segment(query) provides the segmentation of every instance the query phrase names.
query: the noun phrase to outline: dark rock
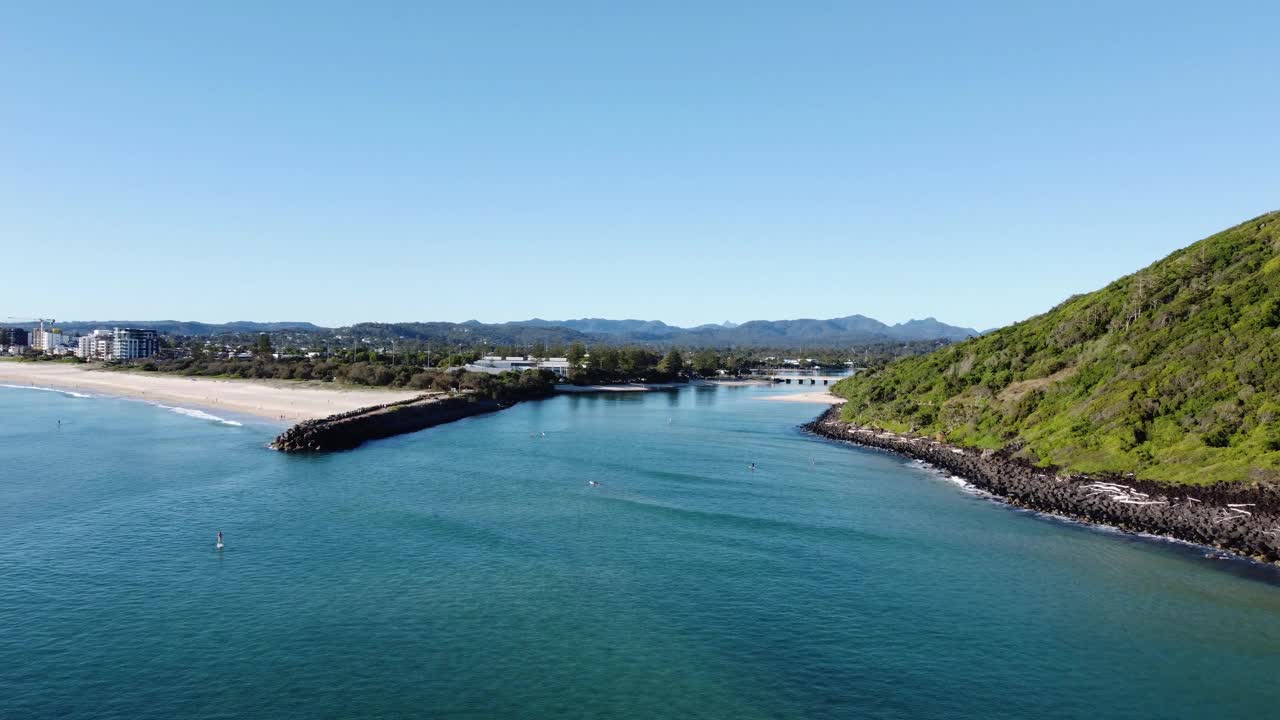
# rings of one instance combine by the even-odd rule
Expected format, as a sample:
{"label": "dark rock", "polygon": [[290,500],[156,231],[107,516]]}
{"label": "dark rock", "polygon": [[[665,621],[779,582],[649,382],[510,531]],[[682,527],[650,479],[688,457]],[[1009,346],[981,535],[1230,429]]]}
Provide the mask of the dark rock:
{"label": "dark rock", "polygon": [[1021,457],[1013,457],[1009,448],[999,451],[976,451],[928,439],[852,425],[840,419],[840,407],[836,405],[804,428],[823,437],[889,451],[918,459],[963,478],[1014,505],[1079,520],[1210,545],[1269,562],[1280,562],[1280,486],[1265,484],[1218,483],[1204,486],[1183,485],[1136,479],[1131,475],[1098,475],[1060,474],[1056,469],[1034,466]]}
{"label": "dark rock", "polygon": [[284,452],[324,452],[351,449],[366,441],[413,432],[478,414],[496,411],[511,404],[463,395],[441,397],[427,395],[405,401],[364,408],[315,420],[304,421],[288,429],[273,441],[269,447]]}

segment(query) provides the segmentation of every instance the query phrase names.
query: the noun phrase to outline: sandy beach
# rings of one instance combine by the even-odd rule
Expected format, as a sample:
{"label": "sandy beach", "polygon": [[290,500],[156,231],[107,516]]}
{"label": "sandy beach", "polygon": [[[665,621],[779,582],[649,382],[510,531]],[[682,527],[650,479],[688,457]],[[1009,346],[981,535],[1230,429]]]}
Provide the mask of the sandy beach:
{"label": "sandy beach", "polygon": [[769,396],[761,399],[772,401],[801,402],[824,404],[836,404],[844,402],[844,399],[836,396],[827,391],[812,391],[808,392]]}
{"label": "sandy beach", "polygon": [[421,393],[372,389],[349,389],[325,383],[255,380],[228,380],[159,374],[94,370],[65,364],[4,361],[0,363],[0,385],[52,388],[140,399],[170,405],[202,408],[216,414],[218,410],[255,416],[270,420],[295,422],[413,397]]}

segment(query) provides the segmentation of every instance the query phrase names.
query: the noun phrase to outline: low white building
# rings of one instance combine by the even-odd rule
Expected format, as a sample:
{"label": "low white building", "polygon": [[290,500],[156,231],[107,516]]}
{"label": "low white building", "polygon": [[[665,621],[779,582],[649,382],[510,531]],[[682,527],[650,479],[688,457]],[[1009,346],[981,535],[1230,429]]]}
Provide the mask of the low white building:
{"label": "low white building", "polygon": [[495,356],[486,356],[475,362],[464,366],[465,370],[473,372],[483,372],[494,374],[509,371],[516,371],[520,372],[532,369],[543,369],[551,371],[561,378],[568,378],[570,364],[566,358],[550,358],[542,360],[533,359],[520,356],[511,357]]}

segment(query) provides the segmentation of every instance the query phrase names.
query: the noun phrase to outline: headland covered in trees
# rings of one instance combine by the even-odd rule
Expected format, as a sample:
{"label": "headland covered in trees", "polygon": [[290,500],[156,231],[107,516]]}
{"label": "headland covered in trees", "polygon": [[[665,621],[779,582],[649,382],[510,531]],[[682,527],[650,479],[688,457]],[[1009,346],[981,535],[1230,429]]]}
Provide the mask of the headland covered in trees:
{"label": "headland covered in trees", "polygon": [[[838,415],[825,415],[812,429],[822,434],[930,460],[1015,501],[1062,514],[1219,545],[1274,560],[1280,547],[1280,274],[1280,213],[1272,212],[1206,238],[1096,292],[1075,296],[1041,316],[924,355],[903,358],[840,382],[832,391],[847,400]],[[1012,490],[996,478],[1001,474],[1022,479]],[[980,456],[990,467],[955,461]]]}

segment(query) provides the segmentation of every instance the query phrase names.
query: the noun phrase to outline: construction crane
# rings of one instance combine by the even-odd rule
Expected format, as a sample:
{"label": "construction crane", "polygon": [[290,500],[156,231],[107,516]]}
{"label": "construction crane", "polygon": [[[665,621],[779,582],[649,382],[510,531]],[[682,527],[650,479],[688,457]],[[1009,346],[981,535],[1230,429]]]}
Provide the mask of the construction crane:
{"label": "construction crane", "polygon": [[56,322],[56,319],[50,318],[27,318],[10,316],[6,319],[11,322],[27,323],[28,322],[40,322],[40,331],[44,332],[46,322],[51,324]]}

